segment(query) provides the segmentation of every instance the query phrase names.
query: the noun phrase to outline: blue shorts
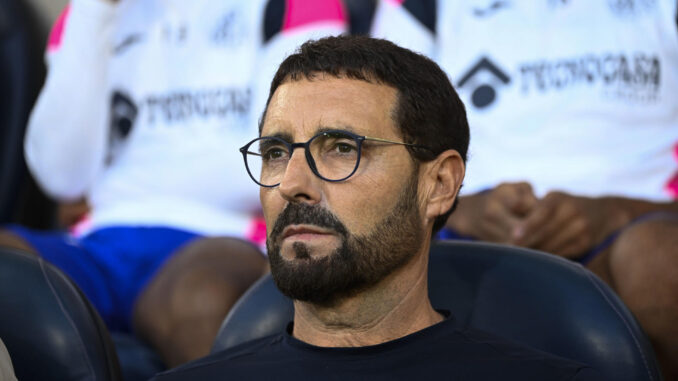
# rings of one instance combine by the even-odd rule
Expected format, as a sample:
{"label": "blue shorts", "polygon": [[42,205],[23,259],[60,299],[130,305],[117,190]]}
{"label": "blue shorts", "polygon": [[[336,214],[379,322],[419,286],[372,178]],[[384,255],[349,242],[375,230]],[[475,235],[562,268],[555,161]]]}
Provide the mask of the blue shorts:
{"label": "blue shorts", "polygon": [[[582,265],[586,265],[592,261],[596,256],[610,247],[622,232],[624,230],[640,222],[649,220],[661,215],[666,215],[666,212],[650,212],[637,217],[627,224],[608,235],[604,240],[594,247],[574,260]],[[463,235],[451,229],[445,227],[437,234],[436,239],[468,240],[474,241],[479,240],[472,236]],[[667,213],[673,215],[673,213]]]}
{"label": "blue shorts", "polygon": [[171,228],[151,227],[114,227],[97,230],[83,237],[76,238],[63,232],[43,232],[12,225],[7,229],[20,236],[39,252],[41,256],[71,277],[93,304],[111,331],[131,332],[132,312],[135,300],[144,287],[155,273],[175,251],[200,235]]}

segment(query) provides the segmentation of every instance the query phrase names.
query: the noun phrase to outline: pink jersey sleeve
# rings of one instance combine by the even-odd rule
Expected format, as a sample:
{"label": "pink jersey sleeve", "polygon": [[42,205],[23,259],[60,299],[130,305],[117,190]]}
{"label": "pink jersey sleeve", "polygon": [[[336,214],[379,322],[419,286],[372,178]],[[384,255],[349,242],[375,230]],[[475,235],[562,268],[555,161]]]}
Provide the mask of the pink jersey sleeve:
{"label": "pink jersey sleeve", "polygon": [[282,28],[284,33],[295,29],[303,27],[311,26],[318,23],[327,25],[333,24],[344,27],[347,21],[347,13],[341,0],[324,0],[320,1],[314,0],[286,0],[286,9]]}
{"label": "pink jersey sleeve", "polygon": [[678,200],[678,143],[677,141],[673,148],[674,149],[673,154],[676,164],[676,170],[674,174],[667,183],[665,188],[668,193],[674,200]]}
{"label": "pink jersey sleeve", "polygon": [[48,38],[47,49],[47,53],[52,53],[58,50],[61,46],[64,32],[70,12],[70,5],[67,5],[61,13],[54,24],[51,30]]}

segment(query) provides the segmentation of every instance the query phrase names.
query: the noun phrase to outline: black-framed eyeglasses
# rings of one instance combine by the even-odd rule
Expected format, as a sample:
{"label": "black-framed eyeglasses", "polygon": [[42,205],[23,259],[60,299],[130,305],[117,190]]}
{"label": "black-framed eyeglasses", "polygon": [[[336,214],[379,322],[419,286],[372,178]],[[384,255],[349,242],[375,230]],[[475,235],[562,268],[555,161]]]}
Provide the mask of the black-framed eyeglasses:
{"label": "black-framed eyeglasses", "polygon": [[278,137],[267,136],[255,139],[239,149],[243,156],[247,170],[251,178],[259,185],[265,187],[277,187],[281,182],[294,149],[301,147],[305,148],[305,157],[310,168],[315,175],[328,182],[338,182],[346,180],[356,172],[360,163],[363,141],[368,140],[388,144],[395,144],[430,150],[428,147],[420,145],[358,135],[348,131],[340,130],[328,130],[319,133],[304,143],[290,143]]}

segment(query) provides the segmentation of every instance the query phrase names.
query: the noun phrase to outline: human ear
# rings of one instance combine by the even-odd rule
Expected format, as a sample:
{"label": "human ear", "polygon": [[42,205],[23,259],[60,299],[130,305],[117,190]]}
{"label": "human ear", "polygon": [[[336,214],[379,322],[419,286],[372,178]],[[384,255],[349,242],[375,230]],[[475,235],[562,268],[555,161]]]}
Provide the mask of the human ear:
{"label": "human ear", "polygon": [[455,150],[448,150],[439,154],[437,158],[430,162],[426,163],[428,168],[425,172],[426,180],[428,184],[428,196],[426,201],[425,212],[428,219],[433,220],[438,216],[444,214],[452,207],[460,189],[465,173],[465,165],[459,153]]}

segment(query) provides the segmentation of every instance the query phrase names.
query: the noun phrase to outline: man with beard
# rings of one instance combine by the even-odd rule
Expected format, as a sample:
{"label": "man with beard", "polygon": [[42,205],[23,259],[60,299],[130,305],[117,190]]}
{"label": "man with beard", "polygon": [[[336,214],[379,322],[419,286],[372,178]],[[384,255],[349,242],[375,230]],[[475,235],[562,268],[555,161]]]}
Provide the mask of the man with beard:
{"label": "man with beard", "polygon": [[429,301],[427,286],[428,253],[432,234],[442,226],[452,210],[464,176],[469,133],[464,107],[443,71],[430,60],[384,40],[345,36],[308,42],[282,63],[273,81],[260,129],[260,137],[241,148],[250,177],[261,186],[260,196],[267,225],[267,244],[273,278],[282,292],[294,300],[295,315],[286,332],[237,346],[156,376],[157,380],[230,378],[235,379],[299,379],[338,378],[403,379],[443,377],[448,379],[571,380],[601,379],[590,367],[528,348],[482,332],[459,330],[449,312],[436,310]]}

